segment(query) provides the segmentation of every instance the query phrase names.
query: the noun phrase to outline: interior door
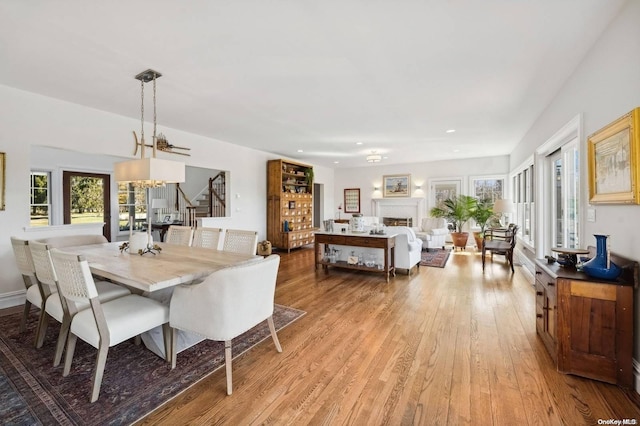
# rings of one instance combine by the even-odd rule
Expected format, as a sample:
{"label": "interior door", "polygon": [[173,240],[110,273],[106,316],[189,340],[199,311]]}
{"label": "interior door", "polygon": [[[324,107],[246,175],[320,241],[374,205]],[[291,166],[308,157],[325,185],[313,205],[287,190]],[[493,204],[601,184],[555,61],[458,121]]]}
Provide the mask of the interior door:
{"label": "interior door", "polygon": [[95,223],[103,223],[103,235],[111,242],[111,226],[110,179],[110,175],[104,174],[91,173],[68,171],[63,171],[63,206],[64,212],[63,216],[64,224]]}

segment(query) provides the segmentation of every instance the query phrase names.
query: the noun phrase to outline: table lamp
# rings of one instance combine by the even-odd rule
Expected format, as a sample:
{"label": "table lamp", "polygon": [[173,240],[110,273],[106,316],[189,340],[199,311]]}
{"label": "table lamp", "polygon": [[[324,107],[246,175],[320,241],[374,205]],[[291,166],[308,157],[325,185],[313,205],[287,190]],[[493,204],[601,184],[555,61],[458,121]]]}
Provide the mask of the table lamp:
{"label": "table lamp", "polygon": [[[168,200],[166,199],[152,199],[151,207],[153,211],[154,210],[165,209],[165,210],[169,208]],[[156,222],[163,222],[162,216],[162,212],[156,212],[157,217],[156,218]]]}
{"label": "table lamp", "polygon": [[[507,224],[502,225],[502,220],[503,214],[506,218],[508,214],[515,212],[515,207],[511,200],[507,199],[499,199],[494,202],[493,211],[498,214],[501,226],[507,226]],[[506,221],[508,223],[508,217]]]}

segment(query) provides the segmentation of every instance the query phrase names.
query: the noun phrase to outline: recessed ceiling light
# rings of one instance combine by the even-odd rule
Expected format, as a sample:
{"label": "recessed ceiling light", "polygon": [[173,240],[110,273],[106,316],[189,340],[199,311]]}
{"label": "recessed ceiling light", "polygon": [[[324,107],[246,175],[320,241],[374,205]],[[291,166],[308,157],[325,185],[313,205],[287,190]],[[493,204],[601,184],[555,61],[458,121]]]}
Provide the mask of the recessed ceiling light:
{"label": "recessed ceiling light", "polygon": [[459,149],[454,149],[453,152],[456,153],[460,151]]}
{"label": "recessed ceiling light", "polygon": [[361,145],[364,143],[362,142],[356,142],[356,145]]}
{"label": "recessed ceiling light", "polygon": [[301,153],[304,151],[302,149],[298,149],[297,152]]}
{"label": "recessed ceiling light", "polygon": [[450,129],[446,130],[446,133],[453,133],[457,130],[453,129]]}
{"label": "recessed ceiling light", "polygon": [[334,161],[334,164],[339,164],[339,161]]}

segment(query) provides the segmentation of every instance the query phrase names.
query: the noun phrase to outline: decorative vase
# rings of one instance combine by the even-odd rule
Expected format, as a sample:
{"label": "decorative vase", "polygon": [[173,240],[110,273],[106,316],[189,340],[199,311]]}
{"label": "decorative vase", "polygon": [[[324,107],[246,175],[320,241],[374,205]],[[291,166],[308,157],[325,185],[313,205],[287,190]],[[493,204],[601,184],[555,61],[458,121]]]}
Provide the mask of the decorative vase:
{"label": "decorative vase", "polygon": [[609,251],[607,245],[608,235],[597,235],[593,235],[596,239],[596,254],[594,258],[583,264],[582,269],[589,276],[596,278],[612,280],[617,278],[620,274],[622,272],[620,267],[614,263],[610,261]]}

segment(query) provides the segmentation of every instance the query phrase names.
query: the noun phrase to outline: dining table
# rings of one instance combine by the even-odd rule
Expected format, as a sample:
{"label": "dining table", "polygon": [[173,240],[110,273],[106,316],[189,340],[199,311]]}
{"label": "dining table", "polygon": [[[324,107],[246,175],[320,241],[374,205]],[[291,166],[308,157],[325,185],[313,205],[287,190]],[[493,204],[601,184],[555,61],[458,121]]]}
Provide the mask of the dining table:
{"label": "dining table", "polygon": [[[206,248],[185,246],[166,243],[155,243],[160,250],[142,255],[124,250],[122,241],[100,244],[66,247],[61,250],[82,255],[87,261],[92,275],[126,286],[133,291],[161,302],[169,306],[174,286],[197,282],[217,271],[229,267],[241,265],[261,260],[264,256],[237,253]],[[147,348],[164,359],[164,344],[161,326],[141,335],[142,340]],[[203,340],[202,336],[188,331],[178,330],[177,337],[177,353]]]}
{"label": "dining table", "polygon": [[95,244],[80,246],[64,247],[64,251],[80,254],[87,259],[92,274],[135,289],[150,293],[201,279],[220,269],[260,260],[263,256],[244,254],[198,247],[194,247],[165,243],[154,243],[161,249],[156,253],[148,253],[141,255],[120,249],[122,242],[110,242],[112,243]]}

